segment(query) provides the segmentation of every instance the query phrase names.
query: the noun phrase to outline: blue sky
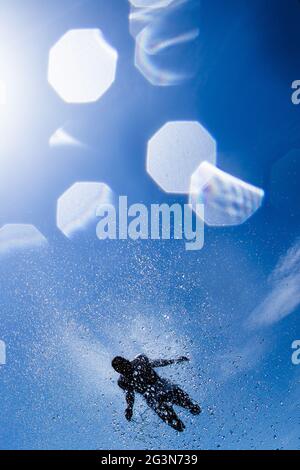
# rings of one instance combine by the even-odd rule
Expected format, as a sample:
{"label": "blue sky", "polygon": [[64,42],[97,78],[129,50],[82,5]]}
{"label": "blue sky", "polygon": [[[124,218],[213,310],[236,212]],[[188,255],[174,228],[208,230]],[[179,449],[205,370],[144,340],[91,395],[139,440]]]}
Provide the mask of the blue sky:
{"label": "blue sky", "polygon": [[[300,108],[291,103],[291,84],[300,74],[299,36],[300,4],[296,0],[284,1],[234,1],[200,0],[197,16],[185,16],[186,23],[201,30],[197,43],[197,76],[175,87],[153,87],[134,66],[134,42],[128,30],[129,5],[126,0],[75,1],[7,0],[0,5],[0,56],[11,59],[0,62],[0,78],[7,82],[7,106],[0,109],[0,226],[9,223],[33,224],[49,239],[47,248],[0,255],[0,337],[7,345],[7,364],[0,367],[0,449],[100,449],[131,448],[182,449],[299,448],[299,368],[291,363],[291,343],[300,336],[297,318],[299,311],[299,186],[299,140]],[[101,181],[109,185],[117,195],[127,195],[130,202],[186,202],[186,198],[165,194],[145,172],[146,143],[165,122],[180,120],[198,120],[214,136],[218,145],[218,164],[222,169],[266,190],[264,206],[246,223],[235,228],[205,228],[205,246],[200,252],[187,252],[181,241],[98,241],[94,226],[69,241],[56,229],[56,200],[76,181]],[[124,398],[116,383],[117,377],[110,367],[111,358],[118,353],[131,357],[142,352],[157,357],[190,354],[192,363],[161,372],[184,386],[203,406],[203,415],[193,418],[182,413],[188,430],[180,436],[155,418],[139,399],[133,424],[123,420]],[[93,104],[71,105],[63,102],[47,82],[48,49],[69,29],[99,27],[119,55],[116,82],[100,100]],[[48,139],[64,123],[86,147],[49,148]],[[178,17],[171,30],[181,23]]]}

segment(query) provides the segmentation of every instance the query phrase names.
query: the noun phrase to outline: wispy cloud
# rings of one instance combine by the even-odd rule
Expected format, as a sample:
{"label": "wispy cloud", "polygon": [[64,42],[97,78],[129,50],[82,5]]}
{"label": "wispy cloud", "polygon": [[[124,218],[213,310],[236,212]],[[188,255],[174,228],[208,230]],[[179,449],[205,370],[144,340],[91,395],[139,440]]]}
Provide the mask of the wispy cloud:
{"label": "wispy cloud", "polygon": [[218,375],[225,381],[241,373],[255,368],[262,358],[267,347],[263,340],[260,338],[251,338],[244,344],[234,347],[228,351],[225,351],[219,354],[216,358],[216,363],[218,366]]}
{"label": "wispy cloud", "polygon": [[293,313],[300,304],[300,240],[297,240],[293,246],[288,251],[280,260],[268,280],[270,286],[270,290],[262,301],[254,310],[250,316],[248,323],[251,326],[267,326],[275,323]]}

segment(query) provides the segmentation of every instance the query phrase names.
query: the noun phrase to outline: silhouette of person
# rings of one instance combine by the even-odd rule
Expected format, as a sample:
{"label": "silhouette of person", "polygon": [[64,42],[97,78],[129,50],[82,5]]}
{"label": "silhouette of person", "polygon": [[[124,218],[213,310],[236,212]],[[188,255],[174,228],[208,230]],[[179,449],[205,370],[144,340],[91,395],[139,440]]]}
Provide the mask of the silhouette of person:
{"label": "silhouette of person", "polygon": [[151,409],[166,423],[177,431],[181,432],[185,429],[185,425],[178,417],[174,410],[173,405],[179,406],[189,410],[193,415],[197,415],[201,413],[201,409],[199,405],[192,401],[188,394],[181,389],[176,385],[171,383],[167,380],[160,377],[153,368],[162,367],[187,361],[190,359],[182,357],[172,360],[166,360],[162,359],[150,361],[146,355],[139,355],[132,362],[126,359],[118,356],[113,359],[112,366],[121,376],[118,381],[118,385],[126,394],[127,408],[125,412],[125,416],[128,421],[131,421],[133,414],[133,409],[135,398],[135,392],[142,395]]}

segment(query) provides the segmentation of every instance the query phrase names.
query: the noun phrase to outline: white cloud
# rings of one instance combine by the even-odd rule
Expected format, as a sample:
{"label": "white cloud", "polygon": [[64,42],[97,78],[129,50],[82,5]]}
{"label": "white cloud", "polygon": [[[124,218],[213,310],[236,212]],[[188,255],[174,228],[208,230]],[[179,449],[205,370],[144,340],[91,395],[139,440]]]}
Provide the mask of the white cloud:
{"label": "white cloud", "polygon": [[233,346],[230,350],[221,352],[216,358],[217,372],[221,379],[225,381],[241,373],[255,368],[262,358],[267,348],[267,346],[261,338],[251,338],[246,342],[238,346]]}
{"label": "white cloud", "polygon": [[280,259],[268,281],[271,287],[267,295],[255,309],[250,316],[249,323],[252,326],[266,326],[277,322],[294,312],[296,308],[300,305],[300,240],[297,240],[295,244],[289,249],[285,256]]}

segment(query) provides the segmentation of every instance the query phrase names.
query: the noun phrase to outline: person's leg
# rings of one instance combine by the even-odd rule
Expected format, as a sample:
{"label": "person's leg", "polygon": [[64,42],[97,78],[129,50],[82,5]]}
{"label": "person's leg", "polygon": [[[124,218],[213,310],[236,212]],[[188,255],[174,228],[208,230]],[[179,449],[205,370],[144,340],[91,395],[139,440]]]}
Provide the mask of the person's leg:
{"label": "person's leg", "polygon": [[159,417],[167,424],[177,431],[182,432],[184,431],[185,427],[184,423],[180,420],[172,407],[166,403],[161,403],[163,404],[157,404],[157,406],[153,407],[152,408]]}
{"label": "person's leg", "polygon": [[182,432],[185,428],[184,424],[178,417],[171,405],[164,401],[162,396],[157,396],[155,397],[150,395],[146,399],[148,406],[167,424],[176,430]]}
{"label": "person's leg", "polygon": [[201,413],[201,409],[199,405],[192,401],[188,394],[178,387],[177,386],[168,392],[167,397],[167,401],[169,401],[174,405],[176,405],[184,408],[189,410],[192,414],[197,415]]}

